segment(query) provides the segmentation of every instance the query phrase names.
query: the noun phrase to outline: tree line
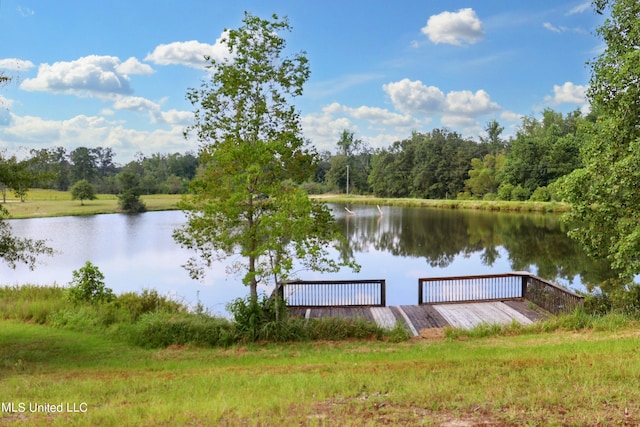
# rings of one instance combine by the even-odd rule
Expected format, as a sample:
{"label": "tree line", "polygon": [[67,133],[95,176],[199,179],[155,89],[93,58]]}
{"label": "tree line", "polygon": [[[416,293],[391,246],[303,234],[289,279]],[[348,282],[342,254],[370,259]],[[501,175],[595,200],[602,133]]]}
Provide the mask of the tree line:
{"label": "tree line", "polygon": [[344,192],[396,198],[403,197],[442,199],[528,200],[541,201],[557,200],[556,181],[581,166],[580,146],[584,143],[580,123],[596,120],[593,114],[584,116],[577,110],[565,115],[547,108],[540,118],[525,116],[515,135],[507,139],[501,137],[504,129],[495,119],[486,124],[485,135],[477,142],[445,128],[433,130],[427,133],[413,132],[411,136],[386,148],[372,150],[364,141],[355,138],[354,132],[345,130],[337,144],[337,153],[322,152],[312,183],[306,184],[309,193],[326,192]]}
{"label": "tree line", "polygon": [[9,156],[0,154],[0,183],[5,201],[7,191],[12,191],[23,200],[29,188],[41,188],[67,191],[80,181],[89,183],[95,192],[106,194],[119,194],[122,190],[121,180],[134,179],[141,194],[171,194],[184,193],[196,173],[199,161],[193,153],[153,154],[148,157],[139,152],[136,159],[124,165],[119,165],[114,162],[115,152],[110,148],[99,147],[93,148],[79,147],[69,152],[63,147],[36,149],[31,150],[28,157],[20,160],[15,155]]}
{"label": "tree line", "polygon": [[[424,133],[414,132],[406,139],[395,142],[386,148],[374,150],[351,131],[344,130],[336,144],[336,153],[326,151],[319,153],[312,178],[303,184],[308,193],[330,192],[373,195],[394,198],[405,197],[439,199],[525,200],[542,201],[558,200],[555,181],[582,166],[580,148],[584,141],[580,123],[595,122],[595,114],[584,116],[577,110],[566,115],[547,108],[540,118],[524,117],[514,137],[502,138],[504,128],[495,120],[489,122],[479,142],[444,128]],[[154,154],[147,156],[138,152],[136,159],[122,166],[114,162],[115,152],[110,148],[79,147],[69,152],[63,146],[30,151],[29,158],[20,161],[14,156],[0,158],[0,181],[5,198],[8,189],[23,198],[29,188],[46,188],[67,191],[80,181],[84,186],[88,182],[96,193],[117,194],[122,192],[122,180],[131,181],[141,194],[178,194],[186,192],[199,167],[199,158],[192,153]]]}

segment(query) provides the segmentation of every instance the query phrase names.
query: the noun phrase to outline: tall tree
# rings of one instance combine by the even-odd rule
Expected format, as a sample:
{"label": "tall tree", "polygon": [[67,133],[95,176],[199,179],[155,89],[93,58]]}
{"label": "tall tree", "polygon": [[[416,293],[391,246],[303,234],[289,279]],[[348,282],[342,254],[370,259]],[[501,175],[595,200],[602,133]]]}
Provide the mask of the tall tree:
{"label": "tall tree", "polygon": [[139,177],[128,168],[126,168],[116,176],[120,188],[120,192],[118,195],[118,203],[123,212],[128,213],[140,213],[146,211],[146,206],[140,198],[141,193]]}
{"label": "tall tree", "polygon": [[594,123],[588,122],[583,124],[587,138],[582,150],[583,167],[576,170],[563,181],[561,193],[571,206],[571,211],[564,217],[571,225],[570,235],[579,241],[593,257],[608,258],[619,272],[623,282],[631,281],[634,275],[640,273],[640,193],[637,186],[640,181],[640,112],[640,58],[638,47],[640,43],[640,4],[635,0],[598,0],[593,2],[599,13],[610,12],[610,16],[596,31],[606,44],[606,49],[591,64],[591,79],[588,94],[592,109],[598,117]]}
{"label": "tall tree", "polygon": [[190,89],[186,95],[195,107],[195,124],[186,132],[195,134],[201,143],[200,153],[201,171],[192,183],[192,195],[182,202],[181,207],[186,211],[188,220],[184,227],[175,231],[174,236],[179,243],[198,252],[201,257],[192,259],[187,266],[192,276],[201,276],[204,268],[213,262],[239,253],[243,262],[235,266],[244,273],[242,282],[250,288],[251,299],[256,300],[258,283],[272,278],[276,281],[286,278],[293,268],[295,258],[308,268],[336,270],[340,265],[329,257],[326,246],[340,236],[327,206],[309,199],[306,193],[296,184],[309,178],[313,172],[316,155],[301,136],[300,117],[290,100],[302,94],[303,86],[310,74],[308,61],[303,51],[288,58],[282,55],[287,43],[280,33],[291,30],[288,20],[274,15],[269,21],[246,13],[240,29],[227,30],[222,42],[230,51],[227,59],[208,58],[211,79],[204,81],[199,89]]}

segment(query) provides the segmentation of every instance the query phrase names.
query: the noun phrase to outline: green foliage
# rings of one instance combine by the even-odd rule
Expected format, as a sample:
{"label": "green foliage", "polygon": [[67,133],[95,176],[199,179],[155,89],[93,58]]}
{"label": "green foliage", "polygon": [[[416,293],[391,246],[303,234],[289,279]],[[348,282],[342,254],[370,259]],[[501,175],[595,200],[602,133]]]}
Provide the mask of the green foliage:
{"label": "green foliage", "polygon": [[126,213],[140,213],[146,211],[146,207],[140,198],[141,193],[139,179],[131,170],[128,169],[121,172],[118,176],[118,180],[120,188],[120,192],[118,196],[118,203],[121,210]]}
{"label": "green foliage", "polygon": [[637,84],[640,74],[640,58],[637,47],[640,42],[640,4],[634,0],[597,1],[598,8],[610,8],[611,16],[596,30],[607,46],[604,52],[591,62],[592,72],[588,94],[592,110],[597,114],[597,120],[583,124],[583,132],[587,137],[581,152],[584,166],[565,178],[559,190],[561,197],[571,205],[571,210],[564,218],[570,228],[569,234],[584,246],[588,254],[594,258],[609,260],[613,268],[618,271],[623,284],[631,282],[633,277],[640,272],[640,196],[638,192],[640,153],[640,88]]}
{"label": "green foliage", "polygon": [[546,187],[539,187],[534,191],[529,200],[537,202],[546,202],[551,201],[552,198],[549,189]]}
{"label": "green foliage", "polygon": [[14,286],[0,287],[0,318],[11,319],[15,319],[42,324],[46,323],[52,314],[62,309],[68,305],[65,295],[65,289],[55,286],[43,287],[45,286],[24,285],[20,286]]}
{"label": "green foliage", "polygon": [[469,171],[469,179],[465,180],[465,186],[471,193],[475,197],[482,198],[489,193],[495,193],[499,186],[498,174],[504,164],[505,156],[499,153],[495,155],[486,154],[482,160],[478,158],[471,159],[471,168]]}
{"label": "green foliage", "polygon": [[227,304],[227,309],[233,316],[240,334],[250,341],[254,341],[258,339],[263,338],[269,326],[278,320],[285,320],[287,313],[284,301],[268,297],[264,295],[260,298],[239,298]]}
{"label": "green foliage", "polygon": [[520,201],[524,201],[529,199],[530,195],[530,191],[527,189],[518,184],[514,187],[513,188],[511,192],[511,200]]}
{"label": "green foliage", "polygon": [[112,290],[104,285],[104,276],[97,266],[94,265],[88,260],[85,265],[78,270],[73,271],[68,295],[70,301],[76,304],[86,302],[94,304],[112,301],[115,297]]}
{"label": "green foliage", "polygon": [[162,311],[143,314],[137,323],[128,330],[129,341],[138,346],[150,348],[160,348],[172,345],[183,345],[187,344],[196,346],[207,347],[229,346],[238,341],[234,325],[226,319],[190,314],[175,314]]}
{"label": "green foliage", "polygon": [[454,198],[463,190],[473,158],[483,157],[487,153],[486,148],[445,129],[435,129],[428,134],[414,133],[410,139],[394,143],[389,149],[376,152],[371,162],[372,167],[369,182],[375,195],[385,197],[410,197],[443,199]]}
{"label": "green foliage", "polygon": [[95,194],[95,190],[92,184],[87,180],[83,179],[76,182],[71,188],[71,192],[72,200],[80,200],[82,206],[84,200],[94,200],[97,198]]}
{"label": "green foliage", "polygon": [[51,256],[55,253],[53,249],[47,246],[45,241],[32,239],[15,237],[12,233],[11,226],[3,219],[8,215],[6,209],[0,205],[0,258],[8,264],[11,268],[15,268],[18,263],[24,263],[32,270],[34,269],[39,255],[46,255]]}
{"label": "green foliage", "polygon": [[181,245],[196,251],[199,256],[191,259],[187,266],[192,276],[198,277],[215,261],[233,255],[241,255],[235,271],[243,273],[243,283],[250,287],[251,298],[257,298],[257,286],[260,281],[286,279],[296,258],[308,268],[334,271],[347,263],[330,260],[327,247],[342,238],[326,205],[309,200],[307,193],[297,185],[312,178],[317,157],[314,150],[302,136],[300,118],[290,100],[300,95],[310,73],[308,61],[303,52],[289,57],[282,55],[286,44],[280,33],[291,30],[288,21],[275,15],[269,21],[246,13],[241,28],[228,31],[222,42],[234,60],[209,59],[210,77],[199,89],[190,89],[186,95],[195,108],[195,124],[186,131],[195,134],[201,143],[200,158],[202,168],[191,184],[191,194],[180,205],[188,217],[187,224],[173,234]]}
{"label": "green foliage", "polygon": [[579,149],[583,137],[579,134],[579,124],[585,121],[578,110],[564,116],[560,113],[546,108],[540,120],[533,117],[524,117],[515,139],[511,141],[504,165],[497,177],[501,182],[523,187],[530,195],[536,188],[546,186],[580,166],[581,162]]}

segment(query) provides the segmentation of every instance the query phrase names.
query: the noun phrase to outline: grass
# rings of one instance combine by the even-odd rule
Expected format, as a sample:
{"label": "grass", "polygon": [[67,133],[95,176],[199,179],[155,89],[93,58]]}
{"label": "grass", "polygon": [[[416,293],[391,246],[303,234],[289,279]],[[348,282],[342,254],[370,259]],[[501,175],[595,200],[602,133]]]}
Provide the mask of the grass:
{"label": "grass", "polygon": [[[2,205],[7,208],[11,218],[27,218],[102,214],[119,212],[117,196],[109,194],[98,194],[96,200],[83,201],[84,205],[78,200],[72,200],[70,192],[52,190],[32,189],[27,194],[26,200],[22,202],[8,193],[6,203]],[[141,197],[149,211],[171,210],[176,209],[176,204],[180,199],[182,195],[147,195]]]}
{"label": "grass", "polygon": [[[3,204],[9,212],[12,218],[28,218],[58,216],[69,216],[114,213],[119,212],[117,196],[108,194],[99,194],[97,200],[85,201],[83,206],[80,201],[71,199],[70,192],[65,192],[53,190],[33,189],[28,192],[25,203],[9,194],[7,196],[7,203]],[[427,207],[451,209],[467,209],[512,212],[556,213],[565,212],[568,208],[567,204],[556,202],[537,202],[458,200],[441,200],[406,198],[379,198],[370,196],[344,195],[315,195],[311,197],[331,203],[348,203],[409,207]],[[177,209],[176,204],[181,199],[181,195],[148,195],[141,197],[149,211],[171,210]]]}
{"label": "grass", "polygon": [[0,413],[0,423],[58,426],[67,425],[257,425],[268,426],[295,425],[482,425],[635,425],[640,422],[640,361],[637,324],[616,329],[615,333],[589,330],[513,336],[436,340],[417,340],[401,343],[358,341],[236,346],[225,349],[204,349],[176,346],[158,350],[141,349],[96,335],[7,320],[0,321],[0,394],[5,402],[23,403],[86,404],[86,412],[77,413]]}
{"label": "grass", "polygon": [[[126,329],[114,324],[99,326],[99,311],[64,305],[64,288],[31,286],[0,287],[0,424],[39,426],[128,425],[318,426],[431,425],[499,425],[562,426],[635,425],[640,424],[640,323],[632,317],[614,313],[597,317],[580,311],[526,327],[514,324],[501,327],[482,325],[472,331],[446,330],[444,334],[425,334],[425,338],[393,342],[387,339],[367,338],[276,343],[247,343],[207,349],[187,343],[148,348],[132,343]],[[139,299],[128,293],[122,303],[128,318],[135,306],[144,326],[148,307],[168,304],[151,291]],[[57,312],[82,318],[71,326],[61,324]],[[178,309],[173,316],[163,315],[167,324],[182,319]]]}
{"label": "grass", "polygon": [[557,202],[504,201],[462,200],[444,200],[428,199],[406,198],[382,198],[370,196],[348,195],[336,195],[326,194],[324,195],[315,195],[311,197],[331,203],[380,205],[406,207],[424,207],[454,209],[464,209],[512,212],[553,213],[559,213],[568,211],[568,204]]}

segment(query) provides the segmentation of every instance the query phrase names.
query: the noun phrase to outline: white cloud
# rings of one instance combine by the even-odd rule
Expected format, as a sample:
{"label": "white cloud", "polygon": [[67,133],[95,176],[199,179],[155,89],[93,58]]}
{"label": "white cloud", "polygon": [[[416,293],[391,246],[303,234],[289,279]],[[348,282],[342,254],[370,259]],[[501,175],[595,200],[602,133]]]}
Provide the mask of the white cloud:
{"label": "white cloud", "polygon": [[590,9],[591,5],[591,2],[587,1],[587,2],[582,3],[572,8],[567,14],[568,15],[572,15],[582,13]]}
{"label": "white cloud", "polygon": [[490,113],[499,110],[500,106],[496,103],[491,101],[488,93],[483,90],[479,90],[474,93],[470,91],[466,90],[464,91],[452,91],[447,94],[447,111],[450,112],[467,116],[476,116]]}
{"label": "white cloud", "polygon": [[398,82],[392,82],[384,85],[383,89],[390,97],[395,108],[404,113],[411,113],[426,114],[434,112],[441,111],[446,103],[446,99],[444,94],[439,88],[432,86],[426,86],[420,81],[411,81],[406,78]]}
{"label": "white cloud", "polygon": [[174,109],[168,110],[170,111],[160,113],[164,122],[176,126],[181,126],[185,127],[193,123],[194,117],[193,112],[187,111],[179,111]]}
{"label": "white cloud", "polygon": [[454,12],[450,12],[446,11],[436,15],[432,15],[428,20],[426,26],[421,30],[432,42],[437,44],[442,43],[460,46],[464,44],[473,44],[483,39],[483,25],[473,9],[469,8],[465,8]]}
{"label": "white cloud", "polygon": [[564,103],[572,103],[581,105],[587,103],[586,95],[587,89],[587,85],[576,85],[571,82],[566,82],[562,85],[554,85],[553,90],[555,95],[545,97],[545,101],[551,104],[556,105]]}
{"label": "white cloud", "polygon": [[141,63],[138,59],[134,57],[130,57],[125,61],[116,66],[115,69],[118,73],[125,75],[146,75],[153,74],[154,70],[147,64]]}
{"label": "white cloud", "polygon": [[411,128],[418,125],[418,121],[410,115],[403,115],[391,112],[385,109],[374,107],[362,106],[357,108],[343,107],[343,111],[356,119],[369,121],[373,124],[387,126]]}
{"label": "white cloud", "polygon": [[[123,65],[117,57],[90,55],[73,61],[65,62],[57,62],[51,65],[47,64],[40,64],[37,77],[24,80],[20,86],[23,90],[73,94],[80,96],[87,96],[108,97],[116,94],[127,95],[132,93],[129,76],[117,69]],[[129,59],[125,69],[131,69],[133,62]]]}
{"label": "white cloud", "polygon": [[141,112],[142,111],[160,111],[160,105],[144,98],[140,97],[127,96],[125,97],[120,97],[114,102],[113,107],[117,110],[125,110]]}
{"label": "white cloud", "polygon": [[460,133],[465,137],[477,137],[481,133],[482,129],[481,125],[474,118],[466,116],[454,115],[443,115],[440,120],[441,124],[446,127],[454,130]]}
{"label": "white cloud", "polygon": [[4,59],[0,59],[0,69],[4,70],[15,71],[25,71],[30,69],[34,67],[34,65],[31,61],[14,58],[6,58]]}
{"label": "white cloud", "polygon": [[520,122],[524,116],[521,114],[516,113],[511,111],[505,111],[507,110],[500,112],[500,117],[506,121],[516,122]]}
{"label": "white cloud", "polygon": [[388,93],[395,108],[406,114],[433,114],[442,113],[460,116],[476,116],[490,113],[499,110],[500,106],[496,103],[491,101],[488,93],[483,90],[479,90],[474,93],[470,91],[451,91],[446,95],[437,87],[424,85],[421,81],[411,81],[407,78],[398,82],[394,82],[384,85],[383,89]]}
{"label": "white cloud", "polygon": [[205,56],[208,56],[217,61],[222,61],[231,57],[227,45],[220,43],[225,34],[219,37],[214,45],[203,43],[196,40],[181,42],[175,42],[167,44],[161,44],[156,47],[153,52],[149,54],[145,57],[145,61],[149,61],[161,65],[181,65],[188,66],[193,68],[202,69],[206,66]]}
{"label": "white cloud", "polygon": [[546,23],[543,23],[543,27],[548,30],[553,32],[560,33],[564,31],[560,28],[559,28],[548,22],[544,22]]}
{"label": "white cloud", "polygon": [[550,31],[557,33],[572,32],[580,34],[585,34],[587,33],[584,29],[580,28],[570,28],[563,26],[556,26],[548,22],[544,22],[543,25],[544,28]]}
{"label": "white cloud", "polygon": [[52,146],[59,146],[72,150],[80,146],[94,147],[99,146],[113,148],[118,157],[117,161],[125,163],[133,159],[137,152],[151,153],[158,152],[186,152],[195,148],[195,143],[185,140],[182,134],[183,126],[172,126],[168,129],[157,129],[150,131],[145,131],[125,128],[121,122],[106,119],[102,117],[79,115],[66,120],[46,120],[39,117],[27,116],[17,116],[12,114],[12,127],[0,127],[0,147],[14,151],[18,151],[22,146],[31,149],[48,148]]}

